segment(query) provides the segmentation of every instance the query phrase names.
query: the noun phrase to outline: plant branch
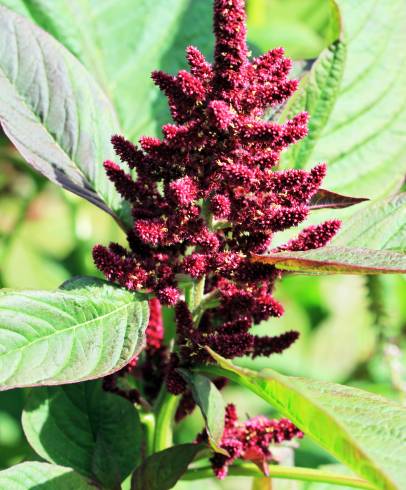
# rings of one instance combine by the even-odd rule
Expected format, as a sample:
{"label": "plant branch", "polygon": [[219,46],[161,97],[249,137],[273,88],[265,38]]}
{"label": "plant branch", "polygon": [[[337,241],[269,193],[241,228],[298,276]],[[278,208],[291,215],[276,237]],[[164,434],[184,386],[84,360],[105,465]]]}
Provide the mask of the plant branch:
{"label": "plant branch", "polygon": [[193,319],[196,326],[199,325],[200,320],[204,313],[207,309],[217,307],[220,303],[220,292],[216,289],[207,294],[202,297],[200,302],[197,306],[193,311]]}
{"label": "plant branch", "polygon": [[[367,490],[377,490],[371,483],[356,477],[347,476],[324,471],[307,468],[276,466],[269,466],[270,478],[329,483],[339,486],[345,486],[353,488],[357,488]],[[232,466],[229,469],[229,476],[241,476],[264,477],[263,474],[255,464],[246,463]],[[182,477],[182,480],[189,480],[187,481],[209,478],[213,478],[213,470],[210,466],[188,470]]]}
{"label": "plant branch", "polygon": [[204,294],[205,280],[205,276],[204,276],[196,282],[193,293],[193,309],[194,309],[198,308],[203,298]]}
{"label": "plant branch", "polygon": [[157,452],[172,446],[173,442],[173,433],[172,426],[174,415],[176,411],[178,402],[178,397],[168,392],[164,383],[158,396],[155,409],[156,418],[153,448],[153,452]]}
{"label": "plant branch", "polygon": [[140,417],[142,425],[143,425],[144,429],[145,440],[144,459],[153,454],[154,446],[155,422],[155,416],[151,413],[142,413]]}

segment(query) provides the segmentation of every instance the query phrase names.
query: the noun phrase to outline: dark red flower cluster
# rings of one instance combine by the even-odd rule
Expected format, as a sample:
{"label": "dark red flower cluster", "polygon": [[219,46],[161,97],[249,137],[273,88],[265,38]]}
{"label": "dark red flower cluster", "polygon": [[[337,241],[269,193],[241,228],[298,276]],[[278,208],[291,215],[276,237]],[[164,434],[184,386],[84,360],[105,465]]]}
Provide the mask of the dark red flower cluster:
{"label": "dark red flower cluster", "polygon": [[[227,475],[229,466],[237,459],[249,460],[258,465],[264,474],[268,475],[268,462],[274,459],[269,448],[270,444],[275,444],[290,440],[303,437],[303,433],[287,419],[269,419],[264,416],[259,416],[249,419],[244,422],[239,422],[236,408],[232,403],[226,406],[225,421],[225,427],[220,447],[228,452],[229,456],[219,453],[215,453],[211,460],[212,467],[217,478],[222,479]],[[197,442],[201,442],[207,439],[207,434],[204,432],[198,436]]]}
{"label": "dark red flower cluster", "polygon": [[[214,22],[215,44],[214,61],[211,65],[195,46],[186,49],[190,72],[182,70],[175,76],[158,71],[152,74],[153,80],[168,98],[173,123],[162,126],[163,138],[141,137],[138,147],[120,136],[113,136],[112,142],[118,156],[138,177],[133,178],[112,161],[105,162],[106,173],[120,194],[131,203],[135,226],[128,232],[129,251],[114,243],[108,247],[96,246],[93,253],[95,263],[107,278],[131,290],[145,289],[155,293],[161,304],[176,305],[178,350],[171,357],[168,369],[168,388],[175,393],[184,392],[185,384],[174,368],[210,360],[203,347],[208,345],[225,357],[269,355],[289,347],[297,338],[297,332],[288,332],[278,337],[256,337],[248,331],[254,323],[282,315],[284,308],[271,296],[278,273],[272,265],[251,262],[250,255],[263,253],[271,247],[274,233],[299,225],[308,216],[310,199],[317,192],[326,172],[326,164],[319,164],[309,171],[295,169],[275,171],[282,151],[307,135],[307,113],[301,113],[282,124],[266,120],[266,110],[284,103],[297,87],[297,81],[288,78],[291,64],[280,47],[256,58],[249,59],[246,38],[245,0],[214,0]],[[205,294],[218,292],[219,304],[207,310],[196,320],[183,299],[178,279],[186,275],[193,281],[205,281]],[[319,226],[308,228],[278,250],[303,250],[324,246],[338,230],[339,221],[329,221]]]}

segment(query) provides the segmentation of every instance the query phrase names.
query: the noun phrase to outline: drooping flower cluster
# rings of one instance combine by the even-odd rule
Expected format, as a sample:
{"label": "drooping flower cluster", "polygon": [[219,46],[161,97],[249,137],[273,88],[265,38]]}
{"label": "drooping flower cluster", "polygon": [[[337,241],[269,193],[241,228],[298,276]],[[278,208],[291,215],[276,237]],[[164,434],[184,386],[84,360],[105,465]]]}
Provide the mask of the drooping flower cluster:
{"label": "drooping flower cluster", "polygon": [[[249,419],[244,422],[239,422],[236,408],[232,403],[226,406],[225,421],[225,427],[220,447],[228,452],[229,456],[217,452],[210,460],[215,474],[219,479],[224,479],[228,472],[228,467],[237,459],[249,460],[257,464],[266,476],[268,473],[268,462],[274,459],[271,451],[269,447],[272,444],[278,444],[286,441],[290,441],[294,438],[302,438],[304,434],[287,419],[269,419],[264,416],[259,416]],[[198,442],[206,440],[207,436],[205,431],[197,437]]]}
{"label": "drooping flower cluster", "polygon": [[[283,307],[272,297],[273,285],[279,274],[272,265],[250,262],[251,253],[261,254],[271,247],[274,233],[299,225],[308,216],[310,200],[318,190],[326,172],[326,164],[319,164],[309,171],[295,169],[276,171],[281,152],[307,134],[307,113],[301,113],[282,124],[265,119],[266,111],[283,103],[297,89],[297,81],[288,78],[291,62],[279,47],[257,58],[249,59],[246,36],[244,0],[214,0],[214,31],[216,39],[213,64],[209,63],[196,47],[187,47],[187,58],[191,72],[181,70],[176,76],[157,71],[152,74],[153,81],[167,96],[173,122],[162,127],[163,138],[141,137],[138,147],[120,136],[113,136],[112,142],[118,156],[138,177],[133,178],[115,163],[108,161],[104,164],[108,176],[122,196],[131,203],[134,225],[128,233],[129,251],[114,243],[108,247],[96,246],[93,253],[95,263],[107,278],[131,290],[145,289],[154,292],[160,303],[176,307],[177,349],[170,357],[166,351],[154,359],[166,367],[168,389],[174,393],[185,392],[185,383],[175,368],[210,361],[204,347],[208,346],[227,358],[246,355],[254,357],[283,351],[298,338],[296,331],[277,336],[257,337],[248,331],[253,324],[283,314]],[[305,250],[324,246],[338,230],[340,222],[332,220],[308,228],[278,250]],[[178,279],[186,275],[192,283],[205,280],[205,294],[217,294],[218,304],[196,316],[183,299]]]}

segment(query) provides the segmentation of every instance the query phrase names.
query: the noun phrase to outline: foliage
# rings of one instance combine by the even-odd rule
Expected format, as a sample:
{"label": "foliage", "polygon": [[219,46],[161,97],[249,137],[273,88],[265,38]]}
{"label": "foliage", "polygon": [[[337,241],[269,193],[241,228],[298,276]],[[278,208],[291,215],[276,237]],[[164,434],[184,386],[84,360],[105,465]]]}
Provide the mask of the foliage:
{"label": "foliage", "polygon": [[[404,45],[406,12],[403,0],[278,1],[247,0],[249,44],[255,56],[281,43],[296,60],[319,57],[314,63],[298,62],[293,70],[301,77],[298,91],[286,102],[294,85],[275,74],[283,93],[266,116],[273,122],[244,120],[258,109],[239,86],[234,63],[210,87],[227,105],[212,99],[208,119],[201,115],[201,102],[190,113],[184,94],[177,100],[162,72],[153,78],[169,97],[171,113],[177,125],[166,126],[164,143],[174,152],[174,165],[166,153],[160,165],[144,170],[137,162],[123,181],[125,165],[106,164],[108,179],[101,163],[113,155],[109,139],[116,132],[136,140],[143,134],[156,136],[170,116],[149,76],[153,69],[173,72],[184,68],[183,48],[194,44],[212,62],[211,2],[126,0],[98,1],[0,0],[0,122],[4,132],[0,144],[1,173],[0,178],[0,283],[0,385],[4,407],[0,412],[0,465],[10,467],[0,472],[0,488],[86,489],[201,488],[202,481],[227,462],[230,476],[223,482],[207,481],[207,489],[243,487],[268,488],[271,482],[258,469],[270,474],[275,489],[322,490],[332,484],[345,488],[402,489],[406,482],[403,465],[406,436],[406,411],[399,402],[406,392],[402,368],[406,311],[402,299],[406,293],[404,277],[391,274],[406,272],[405,194],[400,192],[406,169],[404,133],[405,68],[400,47]],[[295,192],[297,183],[281,184],[285,176],[308,179],[300,197],[311,215],[302,231],[284,230],[271,246],[244,248],[244,260],[229,270],[211,237],[230,237],[242,227],[245,234],[259,233],[257,216],[243,217],[259,203],[259,199],[241,213],[241,202],[254,190],[224,167],[213,178],[208,171],[213,154],[218,155],[233,124],[242,132],[235,139],[250,159],[269,149],[255,140],[253,129],[283,128],[285,141],[280,168],[270,174],[287,200]],[[288,416],[305,435],[293,467],[292,448],[273,447],[249,454],[237,450],[232,425],[224,417],[225,397],[252,412]],[[182,222],[194,208],[182,201],[188,193],[209,228],[185,228],[190,235],[151,244],[133,240],[131,226],[149,236],[148,216],[138,216],[132,181],[140,177],[160,182],[141,204],[142,212],[157,212],[162,194]],[[199,195],[175,173],[183,151],[168,142],[184,123],[216,124],[216,141],[201,141],[199,161],[207,157],[205,178],[216,182],[217,202],[203,192],[207,180],[198,182]],[[196,332],[203,317],[220,311],[224,322],[243,312],[258,323],[249,334],[229,336]],[[230,34],[221,30],[222,1],[216,0],[217,41],[230,57],[243,46],[238,9],[243,2],[234,0],[227,19],[238,27]],[[275,295],[286,305],[286,318],[273,296],[273,283],[265,293],[243,297],[242,288],[252,291],[259,279],[241,280],[237,273],[266,270],[285,276]],[[162,254],[180,244],[200,251],[187,266],[182,249],[169,281]],[[327,161],[328,171],[323,187],[309,190],[314,161]],[[95,258],[110,283],[99,279],[90,257],[94,243],[119,242]],[[241,289],[238,302],[224,303],[230,289],[216,290],[211,284],[224,278]],[[224,195],[243,188],[231,214],[211,214],[216,205],[224,211]],[[156,159],[157,140],[147,138],[142,159]],[[36,458],[23,438],[18,421],[25,398],[22,425],[29,444],[44,462],[19,462]],[[84,199],[53,189],[21,160],[59,186]],[[222,390],[227,379],[257,394],[262,401],[230,387]],[[260,225],[278,231],[275,221],[290,220],[288,211]],[[305,137],[304,119],[294,119],[301,110],[310,113],[309,132]],[[286,376],[268,368],[295,375],[310,375],[330,382]],[[223,53],[216,47],[213,65],[219,72]],[[260,441],[261,422],[246,423]],[[297,487],[280,487],[283,478],[298,480]],[[236,352],[247,356],[232,363],[217,354],[232,358]],[[350,278],[337,274],[373,274],[380,275]],[[238,98],[241,111],[228,111]],[[181,141],[191,146],[200,134]],[[334,465],[317,466],[339,460],[347,469]],[[132,250],[123,252],[127,233]],[[155,291],[164,308],[150,299]],[[200,412],[184,419],[197,404]],[[258,304],[272,313],[260,315]],[[206,264],[201,275],[197,259]],[[340,218],[344,225],[334,238]],[[242,302],[254,299],[249,309]],[[188,81],[179,74],[176,83]]]}

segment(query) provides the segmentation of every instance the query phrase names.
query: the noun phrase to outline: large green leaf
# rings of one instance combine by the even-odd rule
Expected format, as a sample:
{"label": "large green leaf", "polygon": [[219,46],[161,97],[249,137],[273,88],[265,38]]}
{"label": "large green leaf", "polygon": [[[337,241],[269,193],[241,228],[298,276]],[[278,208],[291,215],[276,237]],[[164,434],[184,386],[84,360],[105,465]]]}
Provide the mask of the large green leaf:
{"label": "large green leaf", "polygon": [[378,0],[363,2],[356,0],[336,0],[343,19],[343,42],[348,46],[342,81],[337,94],[337,100],[328,121],[324,121],[326,113],[322,108],[335,95],[326,91],[334,80],[324,62],[315,64],[309,80],[318,79],[317,85],[304,83],[301,104],[295,104],[295,110],[304,109],[310,110],[311,120],[310,127],[316,126],[318,130],[296,146],[288,156],[298,155],[298,165],[309,168],[316,161],[326,161],[330,168],[324,185],[329,189],[347,194],[374,197],[386,195],[402,180],[406,170],[406,145],[404,137],[406,122],[404,115],[406,104],[406,53],[402,48],[406,42],[406,5],[404,0]]}
{"label": "large green leaf", "polygon": [[32,390],[23,413],[22,421],[25,434],[30,444],[41,457],[51,462],[72,468],[81,474],[95,481],[99,481],[104,487],[110,489],[119,488],[120,484],[140,462],[141,454],[141,426],[137,412],[132,404],[119,396],[103,392],[100,382],[93,381],[57,387],[40,387]]}
{"label": "large green leaf", "polygon": [[222,368],[204,367],[200,371],[226,375],[232,380],[249,389],[267,401],[296,424],[304,432],[339,460],[348,466],[361,476],[383,490],[403,490],[406,486],[406,418],[406,409],[400,405],[383,398],[361,390],[331,383],[293,377],[284,376],[272,370],[265,370],[259,373],[237,367],[213,352],[209,351]]}
{"label": "large green leaf", "polygon": [[273,264],[279,269],[307,273],[326,274],[383,274],[406,273],[406,254],[389,251],[358,248],[327,246],[322,248],[305,251],[296,251],[276,252],[265,255],[255,255],[252,260],[258,262]]}
{"label": "large green leaf", "polygon": [[303,167],[306,163],[323,131],[335,104],[343,74],[346,52],[346,46],[344,42],[338,39],[322,52],[308,75],[302,79],[299,90],[288,103],[280,119],[285,120],[304,110],[308,112],[311,116],[309,123],[309,135],[299,143],[294,145],[283,154],[283,160],[290,166]]}
{"label": "large green leaf", "polygon": [[110,213],[117,213],[121,219],[128,220],[125,206],[113,185],[106,177],[102,162],[112,156],[110,138],[118,129],[115,113],[110,103],[91,76],[79,62],[61,45],[45,32],[27,20],[4,7],[0,6],[0,121],[4,131],[28,163],[52,181],[88,200]]}
{"label": "large green leaf", "polygon": [[0,472],[0,488],[4,490],[26,490],[30,489],[35,490],[90,490],[94,487],[86,482],[82,477],[69,468],[38,462],[25,462]]}
{"label": "large green leaf", "polygon": [[82,279],[78,282],[70,281],[68,290],[44,291],[23,291],[3,290],[0,295],[0,389],[8,389],[20,386],[62,384],[100,377],[120,369],[124,365],[141,349],[148,317],[148,305],[132,293],[97,280],[87,281]]}
{"label": "large green leaf", "polygon": [[[164,98],[160,96],[150,77],[151,70],[164,69],[173,72],[185,64],[184,53],[187,45],[195,44],[207,54],[211,54],[212,38],[211,30],[212,14],[212,2],[197,2],[190,0],[117,0],[113,2],[106,0],[38,0],[0,0],[0,4],[5,4],[19,12],[28,16],[62,43],[85,65],[98,81],[116,108],[123,131],[127,137],[134,138],[143,133],[157,132],[160,125],[168,119]],[[106,151],[104,158],[109,157]]]}
{"label": "large green leaf", "polygon": [[342,230],[332,243],[336,246],[369,247],[375,249],[387,249],[401,251],[406,251],[406,193],[402,193],[390,199],[377,202],[373,202],[356,213],[349,219],[344,221],[344,225]]}
{"label": "large green leaf", "polygon": [[248,20],[248,35],[250,40],[264,52],[273,47],[283,46],[289,56],[295,59],[307,59],[316,57],[324,47],[337,38],[337,26],[334,9],[334,2],[327,0],[256,0],[247,2]]}
{"label": "large green leaf", "polygon": [[168,490],[174,487],[176,483],[186,471],[188,466],[196,457],[201,452],[206,450],[206,446],[199,444],[180,444],[156,453],[147,458],[144,463],[139,466],[133,474],[131,488],[131,490]]}

